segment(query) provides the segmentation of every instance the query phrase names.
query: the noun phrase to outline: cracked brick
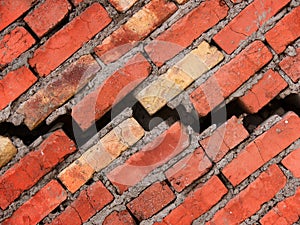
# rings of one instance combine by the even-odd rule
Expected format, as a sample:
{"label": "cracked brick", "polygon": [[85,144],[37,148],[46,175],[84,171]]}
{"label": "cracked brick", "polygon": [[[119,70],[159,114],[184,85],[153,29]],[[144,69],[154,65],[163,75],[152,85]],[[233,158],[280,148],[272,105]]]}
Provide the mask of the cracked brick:
{"label": "cracked brick", "polygon": [[33,57],[29,60],[29,64],[35,69],[40,76],[45,76],[47,75],[56,68],[67,59],[80,48],[88,41],[94,36],[108,25],[112,21],[105,9],[98,3],[94,3],[78,16],[56,33],[41,46],[36,50]]}
{"label": "cracked brick", "polygon": [[50,135],[36,150],[32,151],[23,157],[19,162],[15,164],[2,175],[0,179],[0,207],[5,210],[15,199],[19,197],[22,192],[29,189],[41,179],[45,175],[49,172],[69,154],[75,151],[76,149],[74,142],[69,139],[62,130],[58,130]]}
{"label": "cracked brick", "polygon": [[300,48],[297,48],[296,51],[297,54],[296,55],[292,57],[288,56],[283,59],[279,64],[282,69],[293,81],[294,82],[298,82],[300,79]]}

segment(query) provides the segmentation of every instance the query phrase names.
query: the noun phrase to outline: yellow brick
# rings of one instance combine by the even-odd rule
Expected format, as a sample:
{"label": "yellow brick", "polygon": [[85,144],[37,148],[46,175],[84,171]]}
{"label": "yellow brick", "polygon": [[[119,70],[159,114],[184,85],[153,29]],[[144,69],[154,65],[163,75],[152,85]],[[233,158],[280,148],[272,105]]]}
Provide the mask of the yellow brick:
{"label": "yellow brick", "polygon": [[9,138],[0,136],[0,168],[5,165],[16,155],[17,151],[17,150]]}
{"label": "yellow brick", "polygon": [[186,89],[194,80],[184,72],[180,69],[175,67],[172,67],[172,68],[168,70],[166,74],[162,75],[163,76],[172,81],[182,90]]}

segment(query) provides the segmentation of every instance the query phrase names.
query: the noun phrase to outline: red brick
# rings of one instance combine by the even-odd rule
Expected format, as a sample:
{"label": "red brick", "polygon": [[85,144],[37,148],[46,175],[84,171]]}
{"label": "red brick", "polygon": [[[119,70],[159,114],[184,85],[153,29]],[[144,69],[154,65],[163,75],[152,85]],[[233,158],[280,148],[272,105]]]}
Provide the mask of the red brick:
{"label": "red brick", "polygon": [[125,211],[117,212],[115,211],[112,213],[107,217],[105,219],[103,222],[103,225],[136,225],[135,221],[134,220],[131,216],[127,210],[123,210]]}
{"label": "red brick", "polygon": [[136,45],[142,40],[146,37],[154,30],[159,26],[177,10],[177,8],[175,4],[167,0],[153,0],[135,14],[123,25],[103,41],[101,45],[97,46],[95,49],[96,54],[106,63],[110,63],[116,60],[127,52]]}
{"label": "red brick", "polygon": [[238,55],[228,63],[223,66],[205,82],[199,87],[191,93],[190,97],[193,104],[197,111],[200,116],[205,116],[218,105],[226,98],[230,95],[236,90],[246,81],[251,77],[258,71],[267,63],[272,59],[272,55],[266,46],[260,41],[255,41],[250,45],[246,48]]}
{"label": "red brick", "polygon": [[137,54],[137,55],[127,62],[127,64],[121,69],[116,72],[104,81],[102,85],[100,86],[94,91],[83,98],[78,104],[73,107],[72,111],[72,115],[75,121],[78,123],[82,130],[85,130],[91,126],[95,121],[99,119],[107,112],[126,95],[131,91],[150,74],[151,66],[147,61],[141,54]]}
{"label": "red brick", "polygon": [[299,127],[300,125],[300,118],[295,114],[289,111],[277,124],[272,127],[262,135],[258,137],[248,145],[223,169],[223,173],[229,180],[234,186],[241,182],[264,164],[270,160],[286,148],[296,140],[300,137]]}
{"label": "red brick", "polygon": [[41,37],[45,34],[61,21],[67,14],[71,6],[70,5],[67,0],[47,0],[36,9],[24,18],[26,22],[35,33],[40,37]]}
{"label": "red brick", "polygon": [[7,74],[1,81],[0,79],[0,100],[1,98],[0,106],[0,110],[1,110],[7,106],[21,95],[34,84],[37,80],[37,79],[27,67],[24,66],[20,68]]}
{"label": "red brick", "polygon": [[295,177],[300,178],[300,163],[299,165],[300,157],[300,148],[298,149],[297,149],[292,152],[282,160],[282,164],[292,172]]}
{"label": "red brick", "polygon": [[168,29],[161,34],[153,41],[148,45],[145,48],[146,51],[157,66],[162,66],[166,61],[170,59],[176,55],[181,51],[187,47],[197,38],[204,32],[209,29],[216,24],[227,15],[228,9],[227,5],[220,5],[218,0],[209,0],[204,2],[199,6],[195,9],[179,20]]}
{"label": "red brick", "polygon": [[281,202],[280,202],[265,215],[259,222],[263,225],[270,225],[268,224],[277,225],[284,225],[293,224],[298,221],[298,220],[300,216],[300,206],[299,208],[300,202],[300,188],[298,188],[295,194],[296,195],[290,196],[292,197],[287,198]]}
{"label": "red brick", "polygon": [[165,182],[161,182],[161,183],[158,182],[153,184],[145,190],[135,199],[126,205],[128,208],[139,221],[141,221],[149,218],[161,210],[171,202],[175,199],[175,195],[169,187]]}
{"label": "red brick", "polygon": [[25,116],[24,122],[29,129],[32,130],[40,124],[49,115],[55,110],[69,99],[74,95],[91,80],[100,69],[100,67],[91,55],[85,55],[80,58],[76,61],[67,67],[57,78],[50,81],[48,85],[42,88],[21,106],[18,108],[17,112]]}
{"label": "red brick", "polygon": [[223,224],[239,224],[259,210],[262,204],[270,200],[285,186],[286,182],[286,178],[282,172],[277,165],[272,165],[267,171],[262,173],[255,181],[248,185],[248,187],[241,192],[235,197],[229,201],[225,207],[221,209],[214,215],[213,219],[206,224],[210,225]]}
{"label": "red brick", "polygon": [[206,153],[209,157],[211,159],[215,162],[217,162],[221,160],[226,154],[229,150],[234,148],[249,136],[249,134],[245,128],[240,120],[234,116],[229,119],[229,120],[214,131],[211,136],[208,137],[200,141],[201,146],[203,147]]}
{"label": "red brick", "polygon": [[265,34],[266,39],[273,49],[278,53],[280,53],[284,51],[287,46],[288,45],[295,40],[300,36],[300,6],[298,6],[298,7],[294,9],[282,19],[269,31]]}
{"label": "red brick", "polygon": [[[81,224],[88,221],[90,218],[103,208],[109,203],[113,200],[113,196],[100,181],[98,181],[90,186],[85,190],[82,191],[74,202],[63,211],[56,219],[52,221],[51,225],[77,224]],[[76,220],[73,222],[73,218]]]}
{"label": "red brick", "polygon": [[21,206],[14,212],[12,216],[3,222],[2,225],[21,224],[36,224],[39,222],[53,210],[58,206],[67,198],[67,194],[60,184],[56,180],[52,180],[30,199]]}
{"label": "red brick", "polygon": [[143,149],[133,155],[122,165],[116,168],[106,175],[118,189],[121,194],[130,187],[135,185],[145,177],[153,170],[168,161],[176,155],[184,150],[189,144],[189,137],[187,133],[185,128],[178,122],[173,125],[166,131],[150,143],[146,145]]}
{"label": "red brick", "polygon": [[81,14],[56,33],[41,46],[36,50],[33,57],[29,61],[30,65],[37,71],[40,76],[44,76],[47,75],[56,68],[74,53],[95,35],[110,23],[111,19],[105,9],[98,3],[94,3]]}
{"label": "red brick", "polygon": [[10,33],[5,35],[0,41],[0,69],[18,57],[24,52],[30,48],[35,42],[34,38],[30,35],[26,29],[22,27],[16,27],[15,29],[10,32]]}
{"label": "red brick", "polygon": [[293,81],[294,82],[298,82],[300,78],[300,48],[297,48],[297,55],[292,57],[287,57],[282,60],[279,64],[282,69]]}
{"label": "red brick", "polygon": [[19,162],[15,164],[1,176],[0,181],[0,206],[3,210],[16,199],[23,191],[27,190],[40,180],[40,178],[50,171],[59,163],[63,160],[65,156],[75,151],[76,149],[74,142],[68,138],[62,130],[58,130],[52,134],[39,146],[37,150],[32,151],[22,158]]}
{"label": "red brick", "polygon": [[255,32],[267,21],[283,8],[286,4],[290,2],[290,0],[275,1],[271,0],[259,1],[261,0],[255,0],[244,9],[227,25],[217,34],[213,38],[216,43],[224,50],[229,54],[233,52],[241,43],[243,41],[247,39],[251,35]]}
{"label": "red brick", "polygon": [[217,176],[213,176],[210,180],[203,184],[198,185],[186,198],[183,203],[173,210],[169,215],[164,218],[163,223],[167,225],[192,224],[192,221],[196,219],[200,216],[206,212],[213,206],[227,193],[227,189]]}
{"label": "red brick", "polygon": [[261,79],[249,90],[245,93],[245,95],[239,98],[238,101],[247,112],[252,114],[257,112],[266,105],[275,97],[285,88],[289,85],[287,83],[280,75],[280,74],[270,69],[264,74],[262,79]]}
{"label": "red brick", "polygon": [[1,1],[0,8],[0,13],[1,11],[0,18],[0,22],[1,20],[0,27],[0,31],[2,30],[19,17],[25,12],[30,9],[30,8],[36,0],[16,0],[12,1]]}
{"label": "red brick", "polygon": [[182,190],[207,172],[212,165],[212,164],[205,154],[202,148],[200,147],[193,152],[182,159],[168,170],[165,172],[167,178],[171,184],[177,192],[181,192]]}

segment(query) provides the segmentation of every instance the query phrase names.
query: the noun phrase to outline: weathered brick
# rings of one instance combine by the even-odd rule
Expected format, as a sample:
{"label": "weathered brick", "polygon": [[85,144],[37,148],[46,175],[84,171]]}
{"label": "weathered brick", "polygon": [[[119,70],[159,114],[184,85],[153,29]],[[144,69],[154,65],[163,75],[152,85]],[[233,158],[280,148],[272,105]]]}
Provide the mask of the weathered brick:
{"label": "weathered brick", "polygon": [[221,160],[226,154],[229,150],[234,148],[235,147],[245,139],[249,136],[249,134],[245,128],[243,126],[242,121],[237,118],[234,116],[229,119],[229,120],[214,131],[212,135],[200,141],[201,146],[203,147],[206,153],[209,157],[211,159],[215,162],[217,162]]}
{"label": "weathered brick", "polygon": [[226,98],[230,95],[259,70],[268,62],[272,59],[272,55],[266,46],[260,41],[255,41],[250,45],[246,48],[238,55],[228,63],[223,66],[214,74],[206,81],[202,84],[195,90],[191,93],[190,98],[195,108],[200,116],[205,116],[218,105]]}
{"label": "weathered brick", "polygon": [[115,61],[123,55],[151,33],[154,30],[159,26],[173,13],[178,9],[175,4],[166,0],[153,0],[145,6],[135,14],[123,25],[103,41],[101,45],[97,46],[95,49],[96,54],[106,63],[109,63]]}
{"label": "weathered brick", "polygon": [[147,61],[141,54],[137,54],[137,55],[127,62],[125,66],[116,72],[104,81],[102,85],[97,88],[96,90],[84,97],[78,104],[73,107],[72,111],[72,115],[75,121],[78,123],[82,130],[85,130],[91,126],[94,122],[100,118],[112,108],[116,104],[131,91],[150,74],[151,66]]}
{"label": "weathered brick", "polygon": [[17,112],[25,116],[24,122],[29,129],[32,130],[40,124],[49,115],[55,110],[69,99],[92,79],[100,67],[90,54],[83,56],[73,63],[66,69],[55,79],[51,80],[49,84],[42,88],[36,93],[33,96],[17,109]]}
{"label": "weathered brick", "polygon": [[109,0],[109,1],[118,11],[123,12],[124,12],[133,6],[137,1],[138,0],[124,0],[126,1],[122,0]]}
{"label": "weathered brick", "polygon": [[95,35],[110,23],[111,19],[105,9],[98,3],[94,3],[89,7],[81,14],[56,33],[41,46],[36,50],[33,57],[29,60],[29,64],[37,71],[40,76],[45,76],[47,75],[56,68],[80,48],[83,44],[91,39]]}
{"label": "weathered brick", "polygon": [[0,136],[0,168],[5,165],[16,155],[17,151],[16,147],[14,145],[8,137],[6,137]]}
{"label": "weathered brick", "polygon": [[[23,191],[27,190],[33,186],[42,177],[47,173],[52,170],[55,166],[63,160],[65,156],[75,151],[76,149],[74,142],[69,139],[62,130],[58,130],[52,134],[34,151],[32,151],[23,157],[22,159],[3,174],[0,179],[0,206],[3,210],[16,199]],[[15,223],[18,224],[24,224],[22,223]]]}
{"label": "weathered brick", "polygon": [[284,51],[287,46],[288,45],[295,40],[300,36],[300,6],[298,6],[298,7],[294,9],[276,24],[271,30],[267,32],[265,36],[267,41],[277,53],[280,53]]}
{"label": "weathered brick", "polygon": [[222,170],[223,173],[229,180],[234,186],[241,182],[264,164],[274,157],[286,148],[296,140],[300,137],[299,127],[300,125],[300,119],[295,113],[289,112],[275,125],[263,134],[257,138],[249,144]]}
{"label": "weathered brick", "polygon": [[7,106],[12,102],[15,100],[28,89],[38,80],[28,68],[24,66],[7,74],[1,81],[0,79],[0,100],[1,98],[0,105],[0,110],[1,110]]}
{"label": "weathered brick", "polygon": [[143,128],[139,125],[135,119],[129,118],[120,124],[102,138],[97,144],[93,146],[89,149],[77,160],[63,170],[58,176],[59,178],[68,189],[72,193],[76,192],[80,187],[90,179],[95,171],[99,171],[105,167],[113,160],[118,157],[121,153],[137,142],[144,134]]}
{"label": "weathered brick", "polygon": [[168,215],[164,219],[162,224],[166,225],[193,224],[191,222],[209,210],[213,206],[227,193],[227,189],[218,177],[214,176],[209,180],[203,184],[198,185],[192,192],[188,194],[183,203],[176,208]]}
{"label": "weathered brick", "polygon": [[47,0],[32,12],[25,17],[24,19],[26,22],[35,33],[40,37],[41,37],[54,27],[66,16],[68,12],[71,7],[67,0]]}
{"label": "weathered brick", "polygon": [[16,0],[12,1],[2,1],[0,7],[0,13],[1,11],[0,18],[0,22],[1,20],[0,27],[0,31],[2,30],[19,17],[25,12],[30,9],[30,8],[36,0]]}
{"label": "weathered brick", "polygon": [[212,164],[205,154],[202,148],[200,147],[193,152],[182,159],[165,172],[167,178],[171,184],[177,192],[180,192],[186,187],[192,183],[197,179],[203,175],[211,168]]}
{"label": "weathered brick", "polygon": [[195,9],[179,20],[168,29],[161,34],[154,40],[150,44],[145,47],[147,53],[157,66],[162,66],[166,61],[170,59],[176,55],[181,51],[187,47],[197,38],[204,32],[216,24],[227,15],[228,9],[227,5],[220,5],[218,0],[209,0],[204,2],[199,6]]}
{"label": "weathered brick", "polygon": [[280,75],[280,74],[270,69],[263,76],[251,89],[246,92],[244,96],[240,97],[238,100],[242,107],[249,113],[256,113],[262,108],[266,105],[275,97],[285,88],[286,88],[288,84],[287,83]]}
{"label": "weathered brick", "polygon": [[299,208],[300,202],[300,189],[299,187],[294,195],[285,199],[281,202],[280,202],[265,215],[259,222],[263,225],[270,225],[268,224],[277,225],[284,225],[293,224],[297,222],[300,216],[300,206]]}
{"label": "weathered brick", "polygon": [[197,48],[192,51],[180,61],[177,63],[164,74],[158,77],[158,79],[153,82],[141,91],[136,97],[151,116],[159,110],[191,84],[191,83],[197,79],[204,73],[219,63],[223,58],[222,53],[218,51],[216,47],[210,45],[204,41]]}
{"label": "weathered brick", "polygon": [[139,221],[141,221],[149,218],[161,210],[171,202],[175,199],[175,195],[169,187],[165,182],[158,182],[153,184],[141,193],[137,198],[130,202],[126,205],[128,208]]}
{"label": "weathered brick", "polygon": [[293,81],[294,82],[298,82],[300,78],[300,48],[297,48],[296,53],[297,51],[297,55],[292,57],[289,56],[283,59],[279,64],[282,69]]}
{"label": "weathered brick", "polygon": [[244,220],[252,215],[259,210],[262,204],[270,200],[285,186],[286,182],[286,178],[282,172],[277,165],[272,165],[267,171],[262,173],[255,181],[250,184],[241,192],[235,197],[229,201],[226,206],[218,211],[214,216],[212,220],[205,224],[208,225],[223,224],[240,224]]}
{"label": "weathered brick", "polygon": [[21,27],[17,27],[9,33],[4,36],[0,41],[0,69],[4,67],[9,63],[18,57],[32,46],[35,42],[34,38],[33,38],[25,28]]}
{"label": "weathered brick", "polygon": [[300,167],[299,163],[300,157],[300,148],[298,149],[297,149],[292,152],[282,160],[282,164],[290,170],[295,177],[300,178]]}
{"label": "weathered brick", "polygon": [[56,180],[52,180],[46,185],[36,194],[16,210],[11,217],[6,220],[2,223],[3,225],[20,224],[37,224],[46,216],[59,205],[67,198],[67,194],[60,184]]}
{"label": "weathered brick", "polygon": [[150,173],[154,169],[162,165],[176,155],[185,149],[189,144],[189,138],[185,128],[178,122],[173,125],[166,131],[150,143],[148,144],[140,151],[131,156],[124,164],[116,168],[106,175],[118,189],[121,194],[130,187],[135,185]]}
{"label": "weathered brick", "polygon": [[[52,221],[51,225],[80,224],[86,222],[106,205],[112,201],[114,197],[113,196],[100,181],[98,181],[90,186],[85,190],[83,190],[70,206],[67,207],[66,210],[61,213],[56,219]],[[76,223],[72,222],[74,217]],[[80,220],[76,219],[79,218]]]}
{"label": "weathered brick", "polygon": [[267,21],[283,8],[286,4],[290,2],[290,0],[275,1],[271,0],[259,1],[261,0],[255,0],[245,8],[218,33],[213,38],[216,43],[224,50],[229,54],[233,52],[241,43],[243,41],[247,39],[251,35],[255,32]]}
{"label": "weathered brick", "polygon": [[117,212],[115,211],[112,213],[107,217],[105,219],[103,222],[103,225],[136,225],[135,221],[134,220],[131,216],[127,210],[123,210],[125,211]]}

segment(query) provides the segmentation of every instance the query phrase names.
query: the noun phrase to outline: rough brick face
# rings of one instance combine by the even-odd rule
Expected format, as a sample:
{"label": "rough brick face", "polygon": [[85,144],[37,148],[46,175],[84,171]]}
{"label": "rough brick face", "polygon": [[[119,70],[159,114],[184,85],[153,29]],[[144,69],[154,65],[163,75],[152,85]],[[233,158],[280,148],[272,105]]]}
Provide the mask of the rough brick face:
{"label": "rough brick face", "polygon": [[133,6],[137,1],[138,0],[125,0],[127,1],[121,0],[109,0],[109,1],[118,11],[123,12],[124,12]]}
{"label": "rough brick face", "polygon": [[0,41],[0,69],[18,57],[24,52],[30,48],[35,42],[34,38],[33,38],[25,28],[21,27],[16,27],[15,29],[10,32],[10,33],[5,35]]}
{"label": "rough brick face", "polygon": [[20,68],[7,74],[1,81],[0,79],[0,100],[1,98],[0,105],[0,110],[1,110],[7,106],[12,102],[15,100],[29,88],[37,81],[37,79],[33,74],[27,67],[24,66]]}
{"label": "rough brick face", "polygon": [[[286,183],[286,178],[277,165],[273,165],[265,172],[264,172],[253,182],[244,190],[235,197],[229,201],[227,205],[216,213],[213,218],[210,222],[206,223],[208,225],[213,225],[226,223],[229,224],[239,224],[246,219],[258,211],[263,203],[268,201],[272,198],[283,188]],[[253,197],[258,196],[260,197]]]}
{"label": "rough brick face", "polygon": [[11,203],[24,191],[30,188],[43,176],[54,168],[57,164],[63,160],[65,156],[75,151],[76,149],[74,143],[65,135],[63,131],[59,130],[50,135],[37,149],[38,150],[32,151],[25,156],[17,163],[3,174],[0,179],[0,208],[5,209]]}
{"label": "rough brick face", "polygon": [[182,159],[169,169],[165,173],[167,178],[176,191],[180,192],[194,181],[200,177],[207,172],[212,165],[212,164],[205,154],[202,148],[198,148],[192,153],[188,155]]}
{"label": "rough brick face", "polygon": [[76,122],[78,123],[82,130],[85,130],[91,126],[95,121],[99,119],[132,90],[149,75],[151,69],[150,65],[144,57],[140,53],[128,61],[126,65],[121,69],[116,72],[103,82],[103,84],[94,91],[83,98],[78,104],[73,107],[72,111],[72,115]]}
{"label": "rough brick face", "polygon": [[259,1],[261,0],[255,0],[248,6],[216,35],[213,38],[216,43],[229,54],[233,52],[240,44],[244,40],[253,33],[261,26],[283,8],[290,0],[275,1],[271,0]]}
{"label": "rough brick face", "polygon": [[223,183],[220,181],[218,177],[214,176],[209,180],[205,183],[200,185],[193,190],[185,199],[183,203],[176,208],[168,215],[163,220],[165,224],[169,225],[188,224],[192,224],[192,221],[199,217],[207,211],[219,201],[227,192],[227,190]]}
{"label": "rough brick face", "polygon": [[96,47],[95,50],[96,54],[106,63],[109,63],[115,61],[123,55],[133,47],[140,41],[150,34],[153,30],[162,24],[177,8],[175,4],[166,0],[153,0],[129,19],[126,23],[114,32],[102,42],[102,44]]}
{"label": "rough brick face", "polygon": [[195,108],[200,116],[205,116],[218,105],[226,98],[236,90],[256,72],[262,68],[265,64],[271,60],[272,55],[265,45],[259,41],[255,41],[245,49],[238,55],[228,63],[221,67],[221,68],[199,87],[191,93],[190,97],[193,104]]}
{"label": "rough brick face", "polygon": [[241,121],[234,116],[214,131],[212,135],[200,141],[201,146],[203,147],[206,153],[209,157],[211,159],[215,162],[217,162],[223,158],[229,150],[234,148],[235,147],[250,135],[248,134],[247,130],[243,127],[242,121]]}
{"label": "rough brick face", "polygon": [[123,210],[125,211],[117,212],[116,211],[112,213],[107,217],[105,219],[103,222],[103,225],[136,225],[135,221],[134,220],[131,216],[127,210]]}
{"label": "rough brick face", "polygon": [[3,225],[20,224],[36,224],[39,222],[67,198],[67,194],[60,184],[56,180],[52,180],[45,186],[35,195],[15,211],[13,215],[2,223]]}
{"label": "rough brick face", "polygon": [[85,55],[80,58],[64,70],[57,78],[52,80],[48,85],[42,88],[20,107],[17,111],[25,116],[25,120],[24,122],[29,129],[31,130],[38,126],[49,115],[60,106],[64,103],[89,82],[100,68],[97,62],[93,59],[91,55]]}
{"label": "rough brick face", "polygon": [[172,201],[176,198],[174,194],[169,187],[165,182],[160,182],[162,183],[155,183],[142,192],[138,197],[126,205],[129,209],[135,216],[139,221],[144,220],[149,218],[158,212],[166,206]]}
{"label": "rough brick face", "polygon": [[300,78],[300,48],[297,48],[296,53],[297,53],[296,56],[291,57],[287,57],[282,60],[279,64],[281,68],[293,81],[294,82],[298,82]]}
{"label": "rough brick face", "polygon": [[[85,190],[82,191],[74,202],[54,220],[51,224],[53,225],[76,224],[81,224],[88,221],[96,212],[101,210],[102,208],[113,200],[113,196],[105,187],[100,181],[99,181],[90,186]],[[79,223],[78,216],[80,220]]]}
{"label": "rough brick face", "polygon": [[116,168],[106,175],[111,180],[114,185],[118,187],[120,193],[122,193],[130,187],[135,185],[150,173],[154,169],[162,165],[176,155],[182,151],[188,146],[189,142],[189,138],[184,127],[177,122],[161,135],[154,140],[137,153],[133,155],[122,165]]}
{"label": "rough brick face", "polygon": [[68,11],[71,7],[67,0],[47,0],[42,4],[35,10],[24,18],[26,22],[35,33],[40,37],[47,33],[50,30],[56,25],[67,15]]}
{"label": "rough brick face", "polygon": [[225,5],[220,5],[218,0],[210,0],[204,2],[198,7],[179,20],[167,30],[157,37],[154,41],[147,45],[145,49],[151,58],[158,67],[164,64],[164,62],[168,60],[187,47],[197,38],[204,32],[213,26],[226,16],[229,8]]}
{"label": "rough brick face", "polygon": [[299,127],[300,123],[300,118],[296,114],[289,112],[275,125],[265,133],[258,137],[243,149],[234,160],[229,163],[222,171],[223,173],[229,180],[233,185],[237,185],[265,163],[267,162],[286,148],[292,143],[300,137]]}
{"label": "rough brick face", "polygon": [[11,23],[15,20],[25,12],[30,9],[30,8],[36,0],[15,0],[13,1],[2,1],[0,7],[0,13],[1,11],[0,18],[0,22],[1,20],[0,27],[0,31],[2,30]]}
{"label": "rough brick face", "polygon": [[299,163],[300,157],[300,148],[298,149],[297,149],[292,152],[282,160],[282,164],[292,172],[294,177],[300,178],[300,167]]}
{"label": "rough brick face", "polygon": [[14,156],[17,152],[17,150],[16,148],[9,138],[1,136],[0,137],[0,168],[9,162]]}
{"label": "rough brick face", "polygon": [[276,52],[279,53],[283,52],[287,46],[288,45],[295,40],[300,36],[300,22],[299,24],[300,16],[300,6],[298,6],[298,7],[294,9],[287,15],[276,24],[274,28],[267,32],[265,36],[267,41]]}
{"label": "rough brick face", "polygon": [[267,104],[275,97],[285,88],[286,88],[288,84],[286,82],[280,75],[280,74],[272,70],[268,70],[264,75],[262,79],[257,82],[250,90],[245,93],[245,95],[239,98],[239,102],[245,110],[249,113],[255,113],[257,112],[263,107]]}
{"label": "rough brick face", "polygon": [[81,47],[84,43],[88,41],[95,35],[110,23],[111,19],[108,15],[105,9],[98,3],[95,3],[55,34],[49,39],[40,47],[36,50],[33,57],[29,61],[30,65],[34,68],[41,77],[47,75],[62,63]]}

